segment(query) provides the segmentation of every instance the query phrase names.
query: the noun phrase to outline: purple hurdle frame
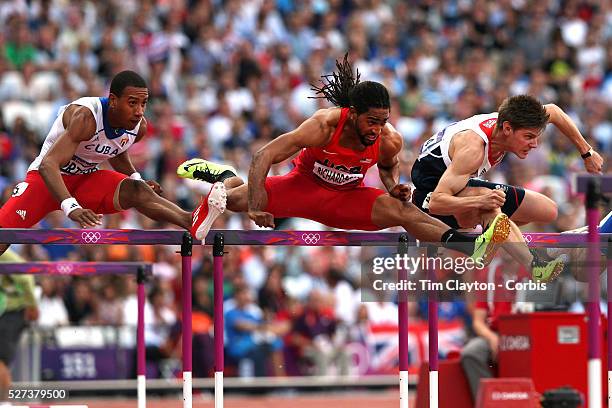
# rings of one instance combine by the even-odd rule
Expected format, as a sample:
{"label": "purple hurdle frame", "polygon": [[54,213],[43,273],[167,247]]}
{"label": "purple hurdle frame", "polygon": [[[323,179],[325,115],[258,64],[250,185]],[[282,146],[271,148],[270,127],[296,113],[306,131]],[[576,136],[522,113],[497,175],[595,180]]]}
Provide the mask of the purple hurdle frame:
{"label": "purple hurdle frame", "polygon": [[214,235],[213,254],[213,293],[214,301],[214,345],[215,349],[214,362],[215,369],[214,378],[214,390],[215,408],[223,408],[223,397],[224,353],[224,333],[223,296],[223,266],[224,244],[224,236],[221,232]]}
{"label": "purple hurdle frame", "polygon": [[[612,331],[612,320],[608,312],[607,327],[607,364],[608,398],[608,407],[612,402],[612,339],[611,335]],[[607,310],[612,311],[612,275],[611,271],[612,265],[612,238],[608,238],[607,245],[606,261],[607,277]]]}
{"label": "purple hurdle frame", "polygon": [[597,227],[600,213],[598,206],[600,195],[600,182],[596,177],[588,180],[585,204],[588,229],[587,265],[589,276],[588,296],[587,307],[588,331],[588,408],[602,407],[602,372],[601,349],[601,327],[599,262],[594,262],[599,259],[600,247]]}
{"label": "purple hurdle frame", "polygon": [[[217,234],[221,235],[220,250],[215,252],[214,262],[215,276],[215,305],[221,299],[221,307],[215,307],[216,326],[215,324],[215,371],[219,373],[221,390],[215,389],[215,394],[219,393],[221,407],[222,405],[223,342],[222,329],[222,284],[222,266],[223,246],[228,245],[314,246],[390,246],[395,245],[403,234],[383,232],[307,231],[266,231],[214,230],[209,232],[204,243],[213,246]],[[47,244],[76,244],[181,245],[181,250],[184,282],[188,282],[183,288],[185,295],[183,301],[183,322],[184,338],[191,333],[191,250],[186,250],[194,243],[199,245],[199,241],[192,242],[189,234],[178,230],[115,230],[49,229],[0,229],[0,243]],[[524,236],[530,247],[573,247],[587,244],[589,237],[585,234],[525,233]],[[398,315],[400,328],[400,370],[408,367],[407,338],[407,306],[400,303]],[[191,340],[183,347],[183,377],[191,379]],[[429,355],[438,355],[438,345],[436,341],[430,341]],[[184,392],[189,397],[184,399],[184,406],[191,402],[191,387],[184,385]],[[430,333],[437,333],[437,319],[430,319]],[[612,234],[600,234],[600,240],[608,241]],[[407,377],[404,382],[400,376],[400,384],[407,384]],[[612,365],[609,365],[611,373],[612,379]]]}
{"label": "purple hurdle frame", "polygon": [[[400,408],[409,408],[409,397],[408,370],[409,366],[408,343],[408,325],[409,321],[408,304],[408,293],[401,291],[398,301],[398,333],[399,355],[399,374]],[[410,242],[407,234],[401,234],[399,240],[398,253],[401,255],[408,254],[409,246]],[[401,282],[408,280],[408,271],[402,268],[398,272],[398,281]]]}
{"label": "purple hurdle frame", "polygon": [[182,358],[183,372],[183,407],[191,408],[192,396],[192,322],[191,285],[191,259],[193,241],[189,233],[179,230],[157,230],[97,229],[0,229],[0,243],[9,244],[77,245],[110,245],[114,244],[127,245],[180,245],[182,261],[183,297],[182,319],[183,329],[183,354]]}
{"label": "purple hurdle frame", "polygon": [[0,263],[0,274],[32,274],[60,276],[70,275],[75,276],[97,275],[106,274],[122,275],[129,274],[136,275],[137,283],[137,344],[136,348],[137,358],[137,408],[146,408],[146,389],[144,319],[145,291],[144,285],[147,276],[152,274],[152,265],[148,263],[127,262],[24,262],[22,263]]}
{"label": "purple hurdle frame", "polygon": [[182,341],[183,389],[183,408],[192,408],[192,392],[193,388],[192,367],[192,343],[193,337],[192,324],[192,250],[193,240],[189,232],[184,232],[182,238],[180,255],[182,259]]}

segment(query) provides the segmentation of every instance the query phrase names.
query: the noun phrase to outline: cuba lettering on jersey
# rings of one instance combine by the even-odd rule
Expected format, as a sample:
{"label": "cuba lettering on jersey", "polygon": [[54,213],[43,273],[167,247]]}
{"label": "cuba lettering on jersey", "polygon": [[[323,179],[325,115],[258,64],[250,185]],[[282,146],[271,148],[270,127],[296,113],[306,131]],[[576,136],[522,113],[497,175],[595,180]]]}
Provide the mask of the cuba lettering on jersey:
{"label": "cuba lettering on jersey", "polygon": [[348,116],[349,108],[342,108],[340,120],[329,143],[322,147],[309,147],[302,150],[298,157],[293,160],[297,170],[312,177],[320,184],[326,187],[339,190],[352,188],[361,185],[368,169],[377,163],[378,159],[380,138],[371,146],[366,147],[363,151],[356,151],[339,145],[339,140]]}
{"label": "cuba lettering on jersey", "polygon": [[468,130],[472,130],[482,138],[485,143],[485,156],[482,163],[472,177],[481,177],[489,170],[500,162],[503,157],[503,155],[493,162],[490,156],[490,138],[497,123],[497,112],[492,113],[477,115],[471,117],[464,120],[452,123],[440,131],[435,134],[422,145],[419,156],[412,169],[412,180],[416,188],[423,191],[433,191],[443,174],[451,163],[449,152],[450,144],[454,135],[462,131]]}
{"label": "cuba lettering on jersey", "polygon": [[108,105],[108,98],[84,97],[60,108],[58,115],[44,142],[39,155],[29,167],[27,171],[38,170],[43,158],[65,129],[63,125],[63,112],[72,104],[84,106],[90,109],[96,121],[96,131],[89,140],[80,143],[75,153],[69,162],[60,169],[63,174],[75,175],[92,173],[99,169],[99,164],[124,152],[133,144],[139,131],[140,123],[134,128],[130,130],[112,128],[108,123],[107,117]]}

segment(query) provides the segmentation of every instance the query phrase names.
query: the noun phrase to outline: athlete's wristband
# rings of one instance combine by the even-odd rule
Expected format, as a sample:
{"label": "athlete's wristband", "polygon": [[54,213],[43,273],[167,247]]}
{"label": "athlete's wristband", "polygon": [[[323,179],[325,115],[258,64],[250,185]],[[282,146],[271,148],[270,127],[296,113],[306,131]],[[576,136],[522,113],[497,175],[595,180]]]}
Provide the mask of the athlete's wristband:
{"label": "athlete's wristband", "polygon": [[586,152],[587,153],[581,154],[582,159],[587,159],[587,158],[592,156],[594,152],[594,150],[595,149],[591,148]]}
{"label": "athlete's wristband", "polygon": [[138,172],[133,172],[129,177],[130,179],[135,180],[143,180],[141,174]]}
{"label": "athlete's wristband", "polygon": [[61,202],[61,208],[66,216],[69,216],[70,213],[77,209],[81,209],[82,208],[74,197],[69,197]]}

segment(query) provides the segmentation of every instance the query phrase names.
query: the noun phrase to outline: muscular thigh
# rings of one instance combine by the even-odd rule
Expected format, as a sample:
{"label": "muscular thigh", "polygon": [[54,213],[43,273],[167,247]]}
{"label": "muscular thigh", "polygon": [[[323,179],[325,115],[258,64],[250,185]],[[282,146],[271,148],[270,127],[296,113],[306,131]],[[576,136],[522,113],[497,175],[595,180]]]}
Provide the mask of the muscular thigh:
{"label": "muscular thigh", "polygon": [[524,190],[525,194],[524,199],[518,208],[511,217],[512,220],[520,224],[526,224],[532,222],[546,223],[553,222],[557,217],[557,206],[555,202],[548,197],[540,193],[529,190]]}
{"label": "muscular thigh", "polygon": [[122,181],[128,177],[124,174],[109,170],[100,170],[87,175],[69,176],[64,176],[64,179],[71,193],[77,200],[83,208],[87,208],[99,214],[111,214],[120,211],[115,207],[114,198]]}
{"label": "muscular thigh", "polygon": [[519,208],[522,206],[526,196],[526,190],[520,187],[499,183],[493,183],[488,181],[477,179],[470,179],[466,188],[459,194],[472,195],[480,195],[479,188],[494,189],[502,189],[506,195],[506,198],[504,204],[501,209],[502,212],[512,218]]}

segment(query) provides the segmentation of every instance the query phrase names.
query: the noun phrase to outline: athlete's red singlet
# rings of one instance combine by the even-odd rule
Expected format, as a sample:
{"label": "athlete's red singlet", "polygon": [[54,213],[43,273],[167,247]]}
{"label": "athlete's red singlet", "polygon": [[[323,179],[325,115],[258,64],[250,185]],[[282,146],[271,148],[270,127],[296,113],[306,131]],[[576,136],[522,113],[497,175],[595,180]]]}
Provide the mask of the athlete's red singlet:
{"label": "athlete's red singlet", "polygon": [[349,108],[342,108],[339,122],[329,143],[322,147],[309,147],[302,150],[298,157],[294,158],[294,164],[300,173],[312,177],[321,185],[336,190],[343,190],[361,186],[367,170],[378,162],[380,136],[373,145],[367,147],[362,151],[357,151],[340,146],[339,142],[348,116]]}

